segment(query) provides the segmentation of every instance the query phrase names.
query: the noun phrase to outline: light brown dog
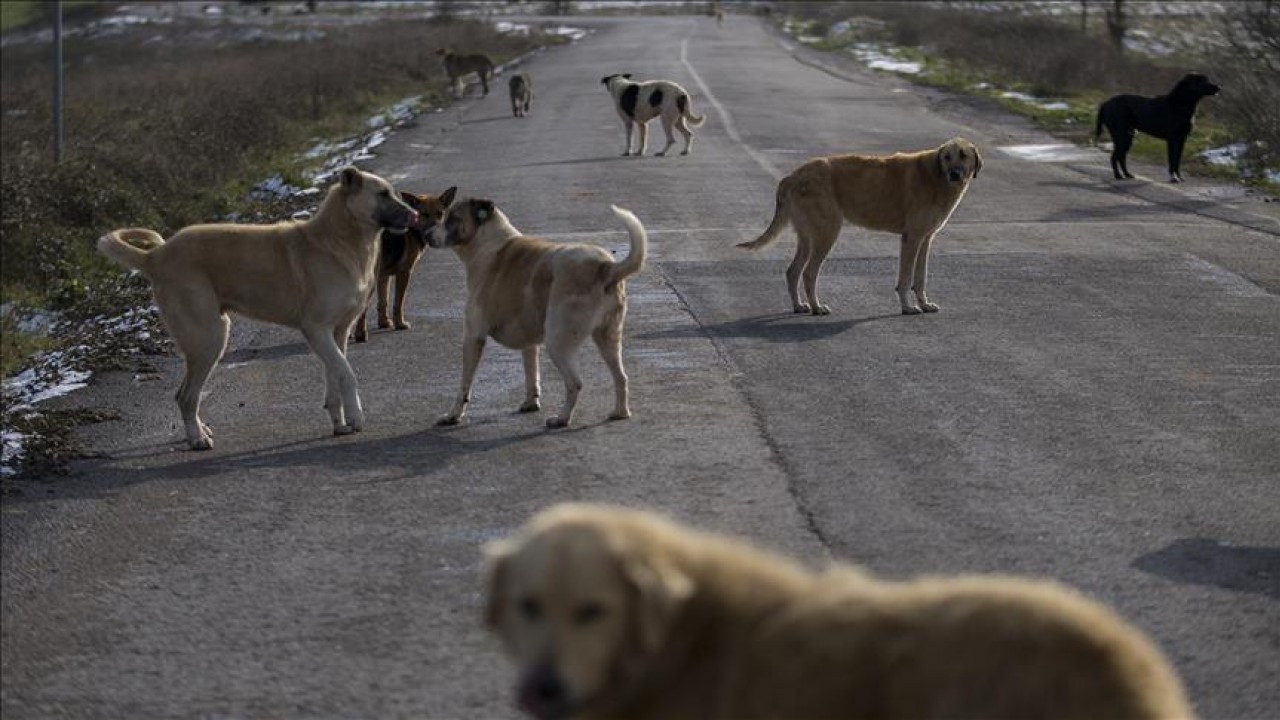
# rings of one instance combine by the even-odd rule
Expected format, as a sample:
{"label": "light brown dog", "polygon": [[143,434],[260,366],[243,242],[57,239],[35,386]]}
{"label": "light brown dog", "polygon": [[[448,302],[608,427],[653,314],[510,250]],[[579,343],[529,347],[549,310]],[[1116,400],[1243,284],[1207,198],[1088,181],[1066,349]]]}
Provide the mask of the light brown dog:
{"label": "light brown dog", "polygon": [[167,241],[156,232],[138,228],[113,231],[98,240],[98,249],[113,261],[139,271],[149,279],[163,321],[185,359],[185,377],[177,395],[190,447],[198,451],[213,448],[212,433],[199,417],[202,387],[225,350],[230,326],[227,311],[300,330],[326,367],[326,404],[336,435],[357,432],[363,427],[363,414],[355,376],[345,356],[349,329],[366,304],[374,279],[379,233],[385,228],[405,229],[418,223],[417,213],[401,201],[391,185],[378,176],[349,167],[340,171],[338,184],[334,185],[312,219],[265,225],[210,224],[185,227]]}
{"label": "light brown dog", "polygon": [[515,537],[487,547],[489,581],[486,618],[520,668],[519,697],[522,708],[541,719],[765,720],[1003,718],[1098,720],[1191,718],[1192,711],[1172,667],[1145,637],[1107,609],[1056,583],[1001,577],[925,578],[902,582],[881,582],[845,565],[818,574],[729,538],[692,531],[649,513],[606,506],[568,504],[536,515]]}
{"label": "light brown dog", "polygon": [[[380,329],[406,330],[412,326],[404,317],[404,302],[413,272],[427,245],[426,236],[437,224],[454,198],[456,187],[450,187],[438,197],[401,191],[401,199],[419,215],[419,222],[404,233],[382,233],[378,265],[376,273],[377,325]],[[353,327],[353,339],[357,342],[366,342],[368,334],[367,327],[368,302]],[[395,278],[395,300],[388,315],[390,288],[392,278]]]}
{"label": "light brown dog", "polygon": [[[897,291],[903,315],[937,311],[941,308],[926,297],[927,264],[933,238],[949,218],[983,165],[977,148],[965,138],[955,138],[932,150],[886,156],[841,155],[812,159],[781,180],[777,190],[775,214],[767,230],[757,239],[737,246],[754,250],[770,244],[790,220],[798,238],[796,253],[785,275],[794,313],[828,314],[830,310],[817,296],[817,278],[823,263],[836,241],[844,221],[873,230],[899,234],[901,238]],[[799,295],[799,281],[803,278],[807,303]],[[913,290],[919,305],[909,299],[908,292]]]}
{"label": "light brown dog", "polygon": [[519,411],[530,412],[540,409],[539,346],[545,344],[566,385],[566,399],[558,415],[546,420],[547,427],[564,427],[570,423],[582,384],[573,363],[576,350],[590,335],[609,368],[615,383],[615,408],[609,419],[629,418],[628,381],[621,360],[621,339],[626,310],[625,279],[643,267],[647,246],[645,229],[631,212],[612,205],[613,212],[624,222],[630,237],[630,254],[617,264],[607,250],[590,244],[560,244],[522,235],[490,200],[470,199],[454,204],[429,238],[431,247],[452,247],[466,267],[468,297],[465,314],[461,387],[455,406],[438,424],[458,425],[467,410],[472,383],[486,340],[490,336],[506,347],[522,349],[526,379],[526,398]]}
{"label": "light brown dog", "polygon": [[451,49],[443,48],[435,52],[442,57],[443,65],[455,98],[460,97],[463,91],[462,78],[472,72],[476,73],[482,85],[484,97],[488,95],[489,91],[488,80],[494,76],[494,63],[486,55],[480,54],[462,55],[454,53]]}
{"label": "light brown dog", "polygon": [[531,77],[526,73],[518,73],[511,76],[508,83],[510,100],[512,105],[513,115],[517,117],[524,117],[528,115],[533,95]]}

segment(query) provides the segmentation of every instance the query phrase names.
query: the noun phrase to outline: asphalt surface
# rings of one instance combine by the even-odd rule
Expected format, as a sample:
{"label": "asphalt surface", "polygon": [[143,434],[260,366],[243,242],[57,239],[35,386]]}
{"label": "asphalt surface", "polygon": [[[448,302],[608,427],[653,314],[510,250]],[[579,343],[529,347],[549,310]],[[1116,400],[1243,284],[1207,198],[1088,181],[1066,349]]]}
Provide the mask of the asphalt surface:
{"label": "asphalt surface", "polygon": [[[218,444],[213,453],[186,453],[174,405],[180,362],[163,360],[158,380],[108,374],[71,402],[120,408],[121,419],[88,427],[80,435],[97,456],[77,463],[72,476],[3,502],[3,713],[5,717],[514,717],[511,669],[480,625],[479,548],[556,500],[603,500],[654,507],[817,563],[846,558],[892,578],[922,573],[999,572],[1058,578],[1110,604],[1156,639],[1183,675],[1205,718],[1274,718],[1280,700],[1280,231],[1273,207],[1192,179],[1187,188],[1110,181],[1104,155],[1059,164],[1021,161],[1000,148],[1051,141],[1019,119],[792,47],[751,18],[731,16],[721,29],[703,17],[597,20],[588,39],[532,58],[535,98],[530,118],[511,118],[502,77],[490,98],[471,97],[398,133],[367,166],[408,189],[493,198],[525,232],[625,249],[626,236],[607,205],[630,207],[650,229],[651,265],[632,281],[624,357],[632,379],[632,421],[605,423],[613,398],[604,364],[585,346],[578,428],[546,432],[542,417],[514,414],[523,394],[519,353],[489,344],[466,427],[434,429],[454,397],[460,369],[462,266],[449,252],[429,252],[411,288],[411,332],[378,331],[351,351],[369,421],[359,436],[329,438],[320,364],[294,332],[242,321],[204,407]],[[815,154],[923,149],[959,133],[980,144],[987,164],[935,246],[929,295],[944,307],[939,315],[900,317],[894,289],[896,238],[847,228],[821,278],[831,317],[791,316],[782,274],[795,243],[789,234],[760,255],[733,248],[768,224],[777,176]],[[599,78],[615,71],[679,81],[708,118],[689,157],[621,159],[622,131]],[[545,362],[544,397],[558,404],[561,382]],[[655,122],[649,152],[662,144]]]}

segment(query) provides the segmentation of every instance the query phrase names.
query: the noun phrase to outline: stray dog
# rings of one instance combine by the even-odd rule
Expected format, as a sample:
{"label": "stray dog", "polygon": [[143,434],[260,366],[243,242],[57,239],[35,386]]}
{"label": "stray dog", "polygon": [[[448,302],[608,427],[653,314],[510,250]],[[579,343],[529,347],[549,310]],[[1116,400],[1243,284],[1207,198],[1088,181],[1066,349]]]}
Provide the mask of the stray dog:
{"label": "stray dog", "polygon": [[1168,94],[1152,98],[1136,95],[1117,95],[1107,100],[1099,107],[1095,128],[1095,141],[1099,138],[1105,125],[1114,143],[1110,161],[1115,179],[1134,178],[1127,168],[1127,154],[1133,144],[1135,131],[1141,131],[1154,137],[1166,140],[1168,169],[1171,183],[1184,182],[1179,169],[1186,139],[1193,128],[1193,118],[1198,104],[1204,97],[1216,95],[1221,88],[1202,74],[1192,73],[1183,76]]}
{"label": "stray dog", "polygon": [[[901,242],[897,290],[903,315],[938,311],[940,307],[926,299],[927,263],[933,237],[949,218],[983,165],[977,147],[963,138],[953,138],[936,149],[885,156],[842,155],[816,158],[802,165],[778,184],[774,217],[762,236],[737,246],[754,250],[770,244],[790,220],[798,239],[795,257],[785,273],[794,313],[830,314],[830,309],[818,299],[817,278],[824,261],[837,239],[844,220],[868,229],[901,234]],[[801,299],[798,286],[802,276],[808,303]],[[909,290],[914,291],[918,305],[908,299]]]}
{"label": "stray dog", "polygon": [[634,154],[641,157],[647,148],[647,121],[660,115],[667,142],[666,146],[655,156],[664,156],[675,142],[672,129],[678,129],[685,139],[685,145],[681,155],[690,155],[693,135],[688,126],[700,127],[704,122],[706,117],[692,114],[688,93],[680,86],[672,82],[660,80],[637,83],[630,80],[632,74],[613,74],[601,79],[613,98],[617,111],[625,126],[626,140],[623,156],[631,156],[633,126],[639,126],[639,146]]}
{"label": "stray dog", "polygon": [[1169,719],[1194,717],[1180,681],[1163,655],[1144,635],[1104,607],[1057,583],[1004,577],[930,577],[898,582],[877,580],[848,565],[817,573],[729,538],[698,532],[645,512],[598,505],[565,504],[538,514],[514,537],[488,546],[486,621],[519,666],[519,703],[537,719],[630,718],[636,720],[812,720],[824,718],[912,718]]}
{"label": "stray dog", "polygon": [[470,199],[454,204],[429,237],[431,247],[452,247],[465,266],[469,296],[465,311],[461,389],[454,407],[438,424],[455,425],[461,421],[469,403],[472,382],[488,336],[507,347],[522,349],[526,381],[526,397],[519,412],[531,412],[540,409],[539,346],[544,344],[565,382],[566,398],[560,414],[545,421],[549,428],[569,425],[582,385],[574,365],[574,352],[590,335],[614,378],[616,402],[610,420],[630,418],[627,379],[621,360],[622,329],[626,311],[625,279],[643,268],[647,247],[646,233],[640,221],[629,211],[611,205],[630,235],[630,253],[616,264],[607,250],[590,244],[560,244],[522,235],[490,200]]}
{"label": "stray dog", "polygon": [[365,306],[374,281],[379,233],[384,229],[404,230],[418,223],[418,213],[402,202],[390,184],[378,176],[347,166],[312,218],[263,226],[228,224],[195,225],[182,229],[167,241],[152,230],[136,228],[112,231],[97,241],[98,250],[115,262],[140,272],[152,282],[154,299],[163,320],[185,360],[185,376],[176,398],[183,417],[188,443],[194,451],[213,448],[212,432],[199,417],[202,387],[225,350],[230,326],[228,310],[254,319],[299,329],[326,367],[326,403],[335,436],[362,430],[363,414],[355,376],[345,355],[349,328]]}
{"label": "stray dog", "polygon": [[530,75],[524,73],[520,73],[512,76],[509,81],[509,90],[513,113],[514,117],[523,117],[528,115],[533,95]]}
{"label": "stray dog", "polygon": [[[411,276],[426,247],[426,236],[439,221],[454,198],[456,187],[451,187],[438,197],[401,192],[401,199],[419,214],[420,221],[403,233],[383,232],[376,279],[377,305],[377,327],[387,329],[393,327],[397,330],[409,329],[411,325],[404,319],[403,306]],[[364,343],[367,339],[367,323],[368,303],[353,326],[353,340]],[[387,316],[390,285],[393,276],[397,282],[392,316]]]}
{"label": "stray dog", "polygon": [[442,56],[443,65],[451,86],[455,98],[460,97],[463,90],[462,77],[474,71],[479,78],[483,89],[483,95],[487,96],[489,92],[488,80],[494,76],[494,63],[484,54],[461,55],[455,54],[451,49],[445,48],[437,50],[436,54]]}

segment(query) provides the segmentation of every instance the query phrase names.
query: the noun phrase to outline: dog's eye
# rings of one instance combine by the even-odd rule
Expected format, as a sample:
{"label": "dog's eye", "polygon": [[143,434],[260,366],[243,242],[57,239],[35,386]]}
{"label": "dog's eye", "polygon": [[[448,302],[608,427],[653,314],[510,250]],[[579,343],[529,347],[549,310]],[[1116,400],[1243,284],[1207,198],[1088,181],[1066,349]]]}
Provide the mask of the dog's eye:
{"label": "dog's eye", "polygon": [[594,622],[604,616],[605,612],[604,607],[597,603],[587,603],[578,607],[574,613],[574,623],[580,625],[586,625]]}
{"label": "dog's eye", "polygon": [[527,620],[535,622],[541,618],[542,614],[542,609],[540,604],[537,599],[530,597],[525,597],[519,601],[518,606],[521,615]]}

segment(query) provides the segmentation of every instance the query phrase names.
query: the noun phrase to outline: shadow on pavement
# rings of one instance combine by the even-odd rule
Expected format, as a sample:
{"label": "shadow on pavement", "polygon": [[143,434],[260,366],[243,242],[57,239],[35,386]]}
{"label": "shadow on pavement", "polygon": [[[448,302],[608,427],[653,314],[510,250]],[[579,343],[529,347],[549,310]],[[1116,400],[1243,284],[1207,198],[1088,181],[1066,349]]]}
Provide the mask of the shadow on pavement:
{"label": "shadow on pavement", "polygon": [[875,321],[901,317],[900,313],[887,314],[848,320],[825,320],[802,314],[786,313],[746,318],[715,324],[681,327],[635,335],[639,339],[747,338],[779,343],[819,340],[838,335],[856,326]]}
{"label": "shadow on pavement", "polygon": [[1166,547],[1138,558],[1132,564],[1137,569],[1184,584],[1205,585],[1241,592],[1259,594],[1280,600],[1280,547],[1245,547],[1225,545],[1207,538],[1184,538],[1175,541]]}

